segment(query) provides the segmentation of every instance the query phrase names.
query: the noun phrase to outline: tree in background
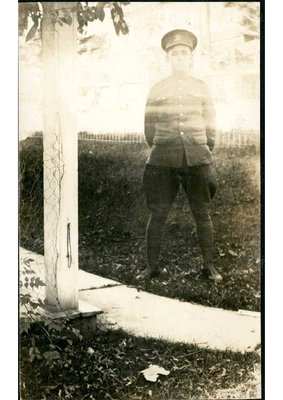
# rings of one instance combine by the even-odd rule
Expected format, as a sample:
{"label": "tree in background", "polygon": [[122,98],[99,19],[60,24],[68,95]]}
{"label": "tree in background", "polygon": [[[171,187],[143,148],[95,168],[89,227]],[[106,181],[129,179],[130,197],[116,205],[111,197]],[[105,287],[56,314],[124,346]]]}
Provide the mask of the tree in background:
{"label": "tree in background", "polygon": [[259,53],[258,47],[260,34],[259,33],[260,7],[259,3],[255,2],[225,2],[223,7],[233,9],[239,11],[238,15],[238,24],[239,30],[236,38],[223,37],[223,43],[217,41],[217,46],[212,46],[211,59],[211,64],[214,70],[219,71],[228,68],[232,68],[235,66],[251,66],[256,64]]}
{"label": "tree in background", "polygon": [[[129,4],[129,2],[99,2],[95,5],[90,6],[88,2],[80,2],[75,4],[72,10],[62,9],[53,11],[53,21],[61,26],[65,23],[69,25],[72,23],[71,13],[76,11],[78,23],[78,31],[81,33],[85,32],[89,22],[97,20],[103,21],[105,17],[105,9],[109,8],[114,27],[117,35],[121,34],[127,34],[129,31],[126,21],[124,19],[123,6]],[[41,24],[43,11],[41,2],[31,2],[27,3],[19,3],[19,26],[18,30],[20,35],[23,35],[28,29],[30,18],[33,23],[26,36],[26,41],[31,40],[38,31],[41,36]]]}
{"label": "tree in background", "polygon": [[244,40],[247,42],[252,40],[259,39],[259,28],[260,6],[260,2],[226,2],[224,7],[230,7],[230,8],[234,7],[241,11],[242,16],[240,22],[240,23],[245,29],[244,36]]}

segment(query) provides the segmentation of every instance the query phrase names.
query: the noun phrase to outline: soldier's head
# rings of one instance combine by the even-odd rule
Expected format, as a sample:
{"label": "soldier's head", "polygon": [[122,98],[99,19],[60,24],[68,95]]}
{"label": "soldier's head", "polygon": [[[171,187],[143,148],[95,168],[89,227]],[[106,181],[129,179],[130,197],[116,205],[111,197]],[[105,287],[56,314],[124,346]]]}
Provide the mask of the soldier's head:
{"label": "soldier's head", "polygon": [[192,63],[192,53],[191,49],[187,46],[180,44],[181,45],[176,45],[170,48],[167,52],[166,58],[169,65],[172,73],[185,73],[189,71]]}
{"label": "soldier's head", "polygon": [[185,73],[189,71],[192,64],[192,54],[197,44],[197,40],[196,36],[192,33],[186,30],[181,30],[179,29],[171,31],[164,35],[161,41],[161,45],[163,49],[166,53],[166,57],[171,69],[171,73]]}

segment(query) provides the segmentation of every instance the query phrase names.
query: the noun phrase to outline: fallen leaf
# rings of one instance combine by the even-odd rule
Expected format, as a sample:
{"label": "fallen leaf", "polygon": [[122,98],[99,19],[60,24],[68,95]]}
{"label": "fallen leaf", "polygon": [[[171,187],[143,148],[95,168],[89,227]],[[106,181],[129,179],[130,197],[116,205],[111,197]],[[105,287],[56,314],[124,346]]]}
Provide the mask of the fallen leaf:
{"label": "fallen leaf", "polygon": [[228,250],[229,254],[235,257],[239,256],[238,255],[237,253],[231,250]]}
{"label": "fallen leaf", "polygon": [[146,380],[152,382],[156,382],[158,378],[159,375],[168,375],[170,372],[161,367],[157,365],[150,364],[150,366],[141,372],[144,376]]}
{"label": "fallen leaf", "polygon": [[95,352],[93,348],[89,347],[87,350],[87,353],[91,355],[95,353],[93,352]]}
{"label": "fallen leaf", "polygon": [[46,351],[48,352],[44,352],[43,356],[46,360],[51,361],[57,359],[61,358],[60,357],[60,355],[58,351]]}

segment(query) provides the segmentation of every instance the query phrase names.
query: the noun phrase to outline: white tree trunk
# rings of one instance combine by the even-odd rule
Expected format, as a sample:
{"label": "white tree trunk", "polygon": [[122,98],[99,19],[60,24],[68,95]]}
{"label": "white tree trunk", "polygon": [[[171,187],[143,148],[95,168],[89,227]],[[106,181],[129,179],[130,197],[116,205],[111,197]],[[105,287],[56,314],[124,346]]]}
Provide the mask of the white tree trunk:
{"label": "white tree trunk", "polygon": [[77,3],[69,2],[43,2],[42,40],[43,44],[43,88],[44,92],[43,131],[44,157],[44,250],[46,281],[46,301],[57,310],[77,309],[78,305],[78,193],[77,150],[76,73],[77,39],[77,24],[76,15],[72,13],[72,24],[60,26],[58,22],[54,23],[55,9],[63,16],[63,9],[71,9]]}

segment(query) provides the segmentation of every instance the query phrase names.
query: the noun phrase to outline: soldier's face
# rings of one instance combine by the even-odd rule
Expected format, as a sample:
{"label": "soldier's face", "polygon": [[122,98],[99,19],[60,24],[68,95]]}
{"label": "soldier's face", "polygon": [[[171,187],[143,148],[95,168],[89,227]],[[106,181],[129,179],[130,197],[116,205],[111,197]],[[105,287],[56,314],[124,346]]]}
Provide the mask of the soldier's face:
{"label": "soldier's face", "polygon": [[167,55],[167,60],[170,66],[172,73],[177,72],[188,72],[190,68],[192,59],[192,53],[190,48],[184,45],[176,45],[168,50]]}

